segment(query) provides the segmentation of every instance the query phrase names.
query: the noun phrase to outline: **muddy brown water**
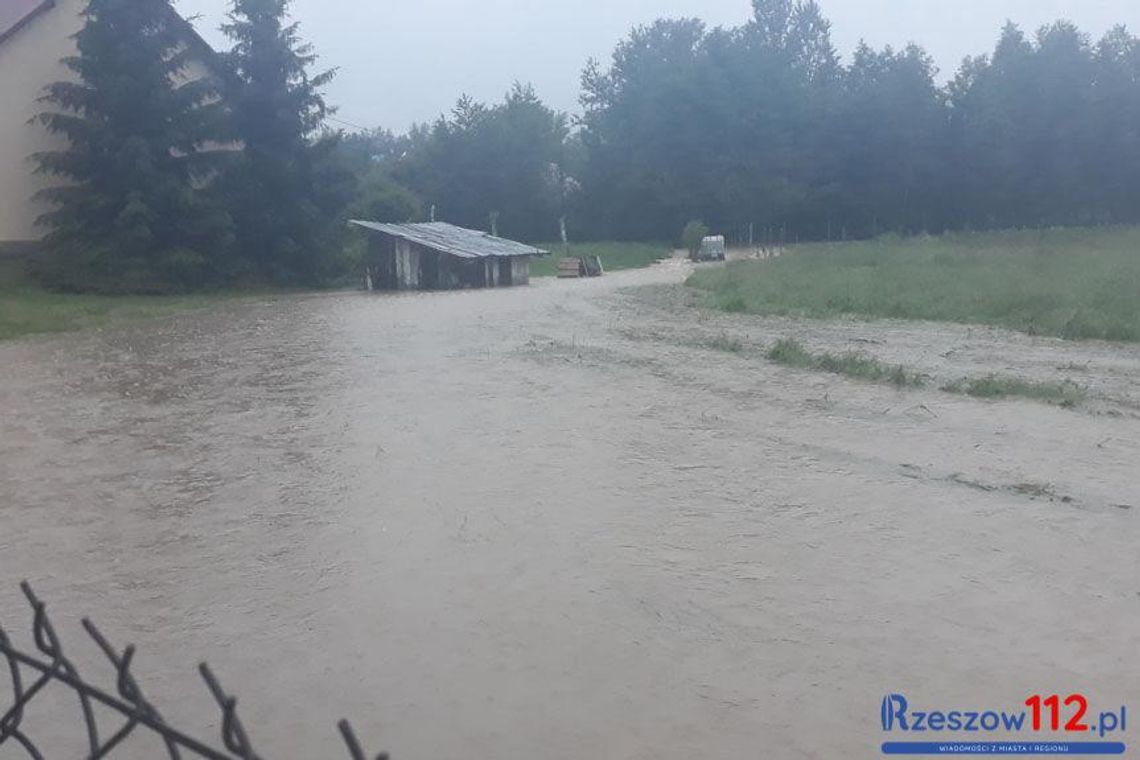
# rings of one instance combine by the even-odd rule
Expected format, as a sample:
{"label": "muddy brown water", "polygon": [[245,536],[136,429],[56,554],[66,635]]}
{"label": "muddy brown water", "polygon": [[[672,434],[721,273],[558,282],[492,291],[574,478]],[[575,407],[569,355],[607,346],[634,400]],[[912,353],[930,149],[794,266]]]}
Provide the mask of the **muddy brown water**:
{"label": "muddy brown water", "polygon": [[[173,723],[208,736],[219,724],[193,666],[207,658],[232,692],[262,756],[284,758],[342,757],[334,721],[349,716],[369,745],[403,758],[827,758],[876,756],[881,697],[895,691],[931,709],[1017,708],[1030,693],[1086,691],[1094,709],[1140,704],[1140,483],[1140,352],[1135,347],[1068,343],[962,326],[780,320],[700,314],[679,289],[625,287],[677,284],[690,265],[672,261],[651,270],[499,291],[393,296],[342,294],[243,301],[150,324],[0,344],[0,623],[25,643],[27,616],[15,583],[31,579],[84,668],[111,681],[77,624],[91,614],[117,642],[134,641],[141,684]],[[1069,411],[1029,401],[982,402],[929,389],[904,391],[775,366],[756,353],[769,341],[787,335],[820,349],[858,349],[944,378],[993,371],[1076,380],[1091,389],[1086,407]],[[54,747],[74,746],[77,712],[58,695],[30,710],[26,725]],[[708,348],[719,335],[739,340],[740,353]],[[145,741],[123,756],[155,757]]]}

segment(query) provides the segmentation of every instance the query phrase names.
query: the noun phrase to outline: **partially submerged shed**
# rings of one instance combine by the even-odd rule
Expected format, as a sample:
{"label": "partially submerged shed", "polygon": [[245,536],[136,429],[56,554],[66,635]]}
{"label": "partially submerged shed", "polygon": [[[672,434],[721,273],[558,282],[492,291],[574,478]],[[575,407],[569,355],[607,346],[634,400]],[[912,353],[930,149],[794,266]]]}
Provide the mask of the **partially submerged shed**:
{"label": "partially submerged shed", "polygon": [[443,222],[391,224],[354,220],[349,223],[369,232],[368,280],[371,288],[385,290],[424,290],[493,287],[529,284],[529,262],[533,257],[547,255],[548,251]]}

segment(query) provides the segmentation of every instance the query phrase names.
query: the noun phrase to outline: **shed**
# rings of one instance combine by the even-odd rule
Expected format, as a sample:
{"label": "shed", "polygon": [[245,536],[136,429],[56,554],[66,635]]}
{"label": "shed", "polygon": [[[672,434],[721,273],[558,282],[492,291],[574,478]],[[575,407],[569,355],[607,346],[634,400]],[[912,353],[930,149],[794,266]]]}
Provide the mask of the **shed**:
{"label": "shed", "polygon": [[369,232],[367,275],[370,289],[389,290],[432,290],[525,285],[529,283],[529,264],[532,257],[548,255],[547,251],[520,243],[496,237],[481,231],[468,229],[442,222],[391,224],[354,220],[349,223]]}

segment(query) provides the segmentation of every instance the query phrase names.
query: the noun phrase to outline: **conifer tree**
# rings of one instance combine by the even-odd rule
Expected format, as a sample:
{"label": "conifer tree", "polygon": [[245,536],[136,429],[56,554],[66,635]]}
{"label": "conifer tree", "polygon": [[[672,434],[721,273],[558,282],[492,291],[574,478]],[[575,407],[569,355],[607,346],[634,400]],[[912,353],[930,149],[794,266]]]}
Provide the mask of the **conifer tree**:
{"label": "conifer tree", "polygon": [[233,0],[228,23],[222,28],[235,43],[228,59],[236,78],[227,98],[233,113],[235,134],[243,146],[241,161],[227,182],[237,226],[239,243],[245,262],[256,275],[284,284],[315,284],[334,273],[344,226],[344,210],[354,194],[353,175],[337,163],[336,143],[339,138],[321,129],[329,110],[321,91],[334,77],[334,69],[311,75],[309,69],[317,61],[310,45],[301,41],[297,23],[287,23],[288,0]]}
{"label": "conifer tree", "polygon": [[67,139],[66,148],[33,156],[40,173],[56,176],[61,181],[40,194],[55,207],[38,220],[50,229],[45,241],[52,253],[44,273],[51,284],[65,289],[127,292],[181,290],[208,283],[214,274],[216,260],[227,249],[230,220],[205,189],[224,157],[224,151],[204,149],[223,135],[215,81],[190,77],[187,68],[192,53],[186,22],[177,16],[167,0],[90,0],[84,11],[85,24],[76,37],[78,53],[62,62],[76,77],[49,85],[42,100],[48,110],[37,118],[50,131]]}

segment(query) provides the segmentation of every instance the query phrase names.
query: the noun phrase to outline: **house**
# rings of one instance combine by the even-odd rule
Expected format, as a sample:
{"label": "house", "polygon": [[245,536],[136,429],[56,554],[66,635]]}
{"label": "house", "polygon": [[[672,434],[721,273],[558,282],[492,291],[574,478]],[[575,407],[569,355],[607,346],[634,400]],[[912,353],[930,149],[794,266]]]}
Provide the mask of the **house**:
{"label": "house", "polygon": [[[35,198],[36,193],[58,179],[33,173],[35,168],[29,157],[36,153],[61,149],[63,137],[50,134],[41,124],[29,122],[44,108],[38,101],[48,83],[75,78],[74,74],[61,63],[62,58],[75,55],[77,51],[74,35],[83,27],[86,0],[0,0],[0,194],[0,254],[6,249],[31,247],[44,236],[45,230],[35,225],[35,220],[50,207]],[[183,74],[188,80],[203,78],[214,66],[214,53],[189,24],[171,7],[171,12],[185,32],[186,43],[194,53],[191,64]]]}
{"label": "house", "polygon": [[387,224],[354,220],[349,223],[367,231],[369,237],[367,275],[370,289],[391,290],[430,290],[525,285],[529,283],[529,266],[532,257],[548,255],[547,251],[490,235],[481,231],[468,229],[441,222],[397,224]]}

